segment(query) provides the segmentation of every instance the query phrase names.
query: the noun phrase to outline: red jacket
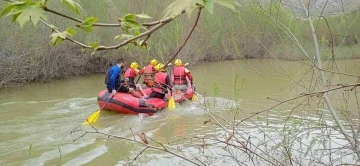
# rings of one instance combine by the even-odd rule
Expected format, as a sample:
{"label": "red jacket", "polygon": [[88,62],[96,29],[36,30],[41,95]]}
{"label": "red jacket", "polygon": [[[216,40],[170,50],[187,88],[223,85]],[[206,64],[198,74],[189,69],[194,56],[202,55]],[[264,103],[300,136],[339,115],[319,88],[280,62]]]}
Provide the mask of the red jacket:
{"label": "red jacket", "polygon": [[167,92],[167,88],[170,88],[171,87],[170,83],[170,79],[166,72],[157,72],[154,77],[154,87],[151,89],[154,91],[160,93],[166,94]]}
{"label": "red jacket", "polygon": [[179,67],[174,67],[173,70],[174,80],[173,84],[176,85],[187,84],[186,76],[187,78],[188,76],[188,80],[189,78],[191,84],[193,83],[193,79],[191,74],[189,70],[182,66],[177,66]]}

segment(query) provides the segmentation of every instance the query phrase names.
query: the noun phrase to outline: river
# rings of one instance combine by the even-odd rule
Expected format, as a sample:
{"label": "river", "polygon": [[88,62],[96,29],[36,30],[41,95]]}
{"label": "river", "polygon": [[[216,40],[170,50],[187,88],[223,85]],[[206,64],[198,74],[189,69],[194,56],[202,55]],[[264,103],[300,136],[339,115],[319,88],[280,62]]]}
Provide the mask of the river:
{"label": "river", "polygon": [[[140,140],[137,134],[143,133],[167,147],[177,154],[182,155],[196,162],[200,161],[212,165],[234,165],[239,163],[230,156],[243,159],[247,165],[262,165],[263,160],[256,162],[249,160],[247,155],[233,150],[226,150],[225,145],[216,145],[216,141],[210,141],[209,145],[203,145],[201,139],[181,139],[186,137],[219,138],[225,140],[229,135],[223,128],[231,130],[232,126],[224,122],[238,122],[256,112],[264,110],[276,104],[278,100],[283,100],[304,92],[304,88],[296,85],[292,78],[299,80],[304,76],[310,78],[311,73],[307,64],[294,61],[281,61],[266,59],[258,60],[243,60],[219,62],[203,63],[190,68],[194,78],[199,102],[188,101],[178,104],[176,109],[172,111],[166,109],[150,117],[142,115],[125,115],[102,111],[99,119],[95,127],[102,132],[126,138]],[[80,138],[82,132],[78,130],[94,131],[91,127],[82,125],[82,121],[98,109],[96,98],[98,92],[104,88],[103,80],[105,75],[92,75],[94,76],[77,77],[66,80],[59,80],[48,83],[33,83],[14,88],[0,89],[0,165],[128,165],[145,147],[140,144],[114,138],[107,139],[103,134],[88,134]],[[266,142],[265,136],[274,139],[273,135],[282,142],[286,144],[278,134],[282,131],[287,135],[291,135],[293,130],[284,130],[285,123],[300,124],[304,123],[304,117],[315,121],[319,120],[318,111],[312,111],[307,107],[291,114],[292,120],[286,119],[296,103],[291,101],[273,109],[267,114],[263,114],[250,119],[235,127],[240,138],[244,140],[252,138],[254,145]],[[133,162],[134,165],[190,165],[192,164],[166,152],[148,149]],[[358,75],[360,69],[359,60],[341,60],[336,63],[340,71]],[[210,119],[211,114],[222,117],[217,119],[223,126],[203,122]],[[328,130],[312,131],[305,141],[309,144],[316,134],[329,132]],[[346,81],[353,83],[358,79],[354,77],[345,77]],[[302,149],[301,145],[295,143],[291,146]],[[149,140],[150,144],[161,148],[161,146]],[[267,145],[276,145],[275,141],[270,141]],[[324,117],[331,119],[329,113],[325,113]],[[334,85],[339,79],[333,79]],[[278,155],[275,149],[273,155]]]}

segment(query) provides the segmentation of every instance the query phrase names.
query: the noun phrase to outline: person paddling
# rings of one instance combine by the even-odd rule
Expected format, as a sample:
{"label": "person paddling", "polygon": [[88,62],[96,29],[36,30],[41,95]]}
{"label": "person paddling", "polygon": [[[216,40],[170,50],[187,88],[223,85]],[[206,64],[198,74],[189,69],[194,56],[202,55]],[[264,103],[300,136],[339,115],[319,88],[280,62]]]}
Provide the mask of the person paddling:
{"label": "person paddling", "polygon": [[124,77],[129,79],[128,80],[127,85],[131,88],[135,90],[139,90],[143,95],[144,97],[148,97],[147,96],[143,90],[140,84],[136,84],[135,81],[135,79],[138,75],[143,73],[145,71],[141,70],[138,70],[139,66],[136,62],[132,62],[130,65],[130,68],[127,69],[124,74]]}
{"label": "person paddling", "polygon": [[154,76],[154,86],[152,87],[152,91],[148,98],[155,98],[164,99],[166,94],[168,93],[167,89],[170,88],[171,88],[171,83],[170,78],[166,72],[165,67],[165,65],[161,63],[159,63],[155,68],[156,72]]}
{"label": "person paddling", "polygon": [[151,63],[143,68],[144,74],[143,72],[144,76],[144,79],[143,84],[144,84],[148,87],[152,87],[153,85],[153,78],[156,71],[155,68],[156,64],[157,66],[159,62],[155,59],[153,59],[149,62]]}

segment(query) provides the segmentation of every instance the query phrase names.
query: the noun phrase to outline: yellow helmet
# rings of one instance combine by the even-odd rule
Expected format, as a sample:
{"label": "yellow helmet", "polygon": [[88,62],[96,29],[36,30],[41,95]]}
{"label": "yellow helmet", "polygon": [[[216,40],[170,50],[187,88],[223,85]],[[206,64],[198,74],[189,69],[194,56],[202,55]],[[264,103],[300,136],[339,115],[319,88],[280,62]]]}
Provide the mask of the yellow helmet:
{"label": "yellow helmet", "polygon": [[130,68],[134,69],[138,69],[139,67],[139,66],[136,62],[132,62],[130,66]]}
{"label": "yellow helmet", "polygon": [[161,63],[160,63],[154,67],[156,71],[165,71],[165,65]]}
{"label": "yellow helmet", "polygon": [[156,59],[152,59],[150,62],[151,65],[155,67],[155,66],[159,64],[159,63]]}
{"label": "yellow helmet", "polygon": [[182,66],[182,61],[180,59],[176,59],[175,62],[175,66]]}

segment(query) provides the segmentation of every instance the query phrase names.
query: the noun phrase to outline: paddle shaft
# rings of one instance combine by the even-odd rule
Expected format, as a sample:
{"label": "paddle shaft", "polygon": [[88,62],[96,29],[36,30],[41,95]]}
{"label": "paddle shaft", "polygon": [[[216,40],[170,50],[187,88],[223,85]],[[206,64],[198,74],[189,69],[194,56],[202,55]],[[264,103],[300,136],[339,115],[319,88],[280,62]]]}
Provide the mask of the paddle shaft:
{"label": "paddle shaft", "polygon": [[136,82],[136,84],[137,84],[141,77],[141,75],[140,75]]}

